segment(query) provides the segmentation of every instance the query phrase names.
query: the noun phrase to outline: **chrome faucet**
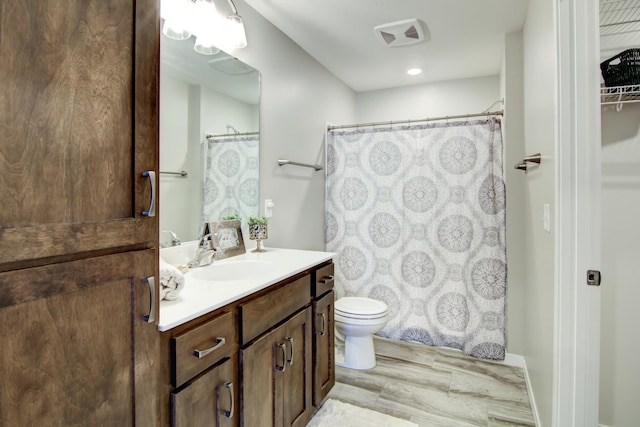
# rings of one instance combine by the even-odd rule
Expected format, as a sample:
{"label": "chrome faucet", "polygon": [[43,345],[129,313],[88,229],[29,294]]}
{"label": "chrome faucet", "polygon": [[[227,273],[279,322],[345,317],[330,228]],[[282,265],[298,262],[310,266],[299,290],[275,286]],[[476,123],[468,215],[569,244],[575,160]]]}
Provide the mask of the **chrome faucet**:
{"label": "chrome faucet", "polygon": [[162,230],[162,231],[170,234],[171,236],[171,246],[177,246],[181,244],[181,242],[177,235],[173,231],[166,229],[168,230]]}
{"label": "chrome faucet", "polygon": [[210,233],[206,233],[201,239],[197,248],[195,258],[188,263],[188,267],[192,268],[205,266],[214,263],[214,257],[218,249],[213,247],[212,236],[214,236]]}

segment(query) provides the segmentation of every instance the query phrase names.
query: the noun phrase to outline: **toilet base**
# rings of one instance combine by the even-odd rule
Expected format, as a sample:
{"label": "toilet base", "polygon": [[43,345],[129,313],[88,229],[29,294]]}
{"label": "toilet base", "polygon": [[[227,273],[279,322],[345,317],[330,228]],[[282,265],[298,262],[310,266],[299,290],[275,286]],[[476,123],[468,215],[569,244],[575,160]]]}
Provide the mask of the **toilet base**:
{"label": "toilet base", "polygon": [[346,336],[344,343],[344,356],[342,359],[338,353],[336,356],[336,365],[338,366],[356,370],[366,370],[374,368],[376,365],[375,353],[372,334],[365,336]]}

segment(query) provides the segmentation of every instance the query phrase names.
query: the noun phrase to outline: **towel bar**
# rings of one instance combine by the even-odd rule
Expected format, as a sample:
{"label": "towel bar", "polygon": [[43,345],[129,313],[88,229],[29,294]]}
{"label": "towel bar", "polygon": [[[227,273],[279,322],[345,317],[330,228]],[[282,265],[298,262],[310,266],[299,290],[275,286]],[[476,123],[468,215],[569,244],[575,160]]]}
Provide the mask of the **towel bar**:
{"label": "towel bar", "polygon": [[316,170],[314,171],[319,171],[323,170],[323,167],[319,165],[315,165],[297,162],[289,160],[283,159],[279,159],[278,161],[278,165],[281,166],[288,164],[293,165],[312,168]]}
{"label": "towel bar", "polygon": [[160,171],[161,174],[176,175],[180,176],[181,177],[186,177],[188,176],[188,172],[183,170],[183,171],[178,172],[164,171]]}

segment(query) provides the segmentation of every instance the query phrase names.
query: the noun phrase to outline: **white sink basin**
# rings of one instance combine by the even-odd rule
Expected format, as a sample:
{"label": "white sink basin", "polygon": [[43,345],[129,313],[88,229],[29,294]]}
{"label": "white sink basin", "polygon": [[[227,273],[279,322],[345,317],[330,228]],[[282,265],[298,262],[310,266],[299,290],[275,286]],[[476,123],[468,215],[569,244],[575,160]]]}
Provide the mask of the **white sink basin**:
{"label": "white sink basin", "polygon": [[190,241],[177,246],[164,248],[160,248],[160,255],[164,261],[174,266],[183,265],[187,265],[190,261],[194,259],[199,241]]}
{"label": "white sink basin", "polygon": [[208,266],[191,269],[187,274],[189,276],[199,280],[214,281],[235,281],[248,279],[258,277],[271,271],[275,268],[276,264],[270,261],[254,260],[248,260],[226,261],[222,262],[215,262]]}

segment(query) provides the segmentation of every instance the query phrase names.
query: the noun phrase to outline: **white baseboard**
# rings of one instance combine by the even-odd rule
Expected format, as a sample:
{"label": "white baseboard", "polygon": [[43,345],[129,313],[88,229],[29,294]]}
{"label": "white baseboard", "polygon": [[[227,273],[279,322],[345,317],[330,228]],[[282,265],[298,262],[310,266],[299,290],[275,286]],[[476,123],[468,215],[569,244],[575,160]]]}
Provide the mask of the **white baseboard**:
{"label": "white baseboard", "polygon": [[509,353],[505,353],[505,360],[504,358],[503,364],[510,366],[522,368],[524,369],[525,367],[525,361],[523,356]]}
{"label": "white baseboard", "polygon": [[[533,415],[535,425],[539,427],[540,423],[537,408],[527,368],[525,359],[523,356],[514,354],[506,353],[505,358],[503,362],[505,365],[517,367],[523,369],[525,380],[530,401],[531,408]],[[599,426],[602,427],[607,427],[605,426]]]}

